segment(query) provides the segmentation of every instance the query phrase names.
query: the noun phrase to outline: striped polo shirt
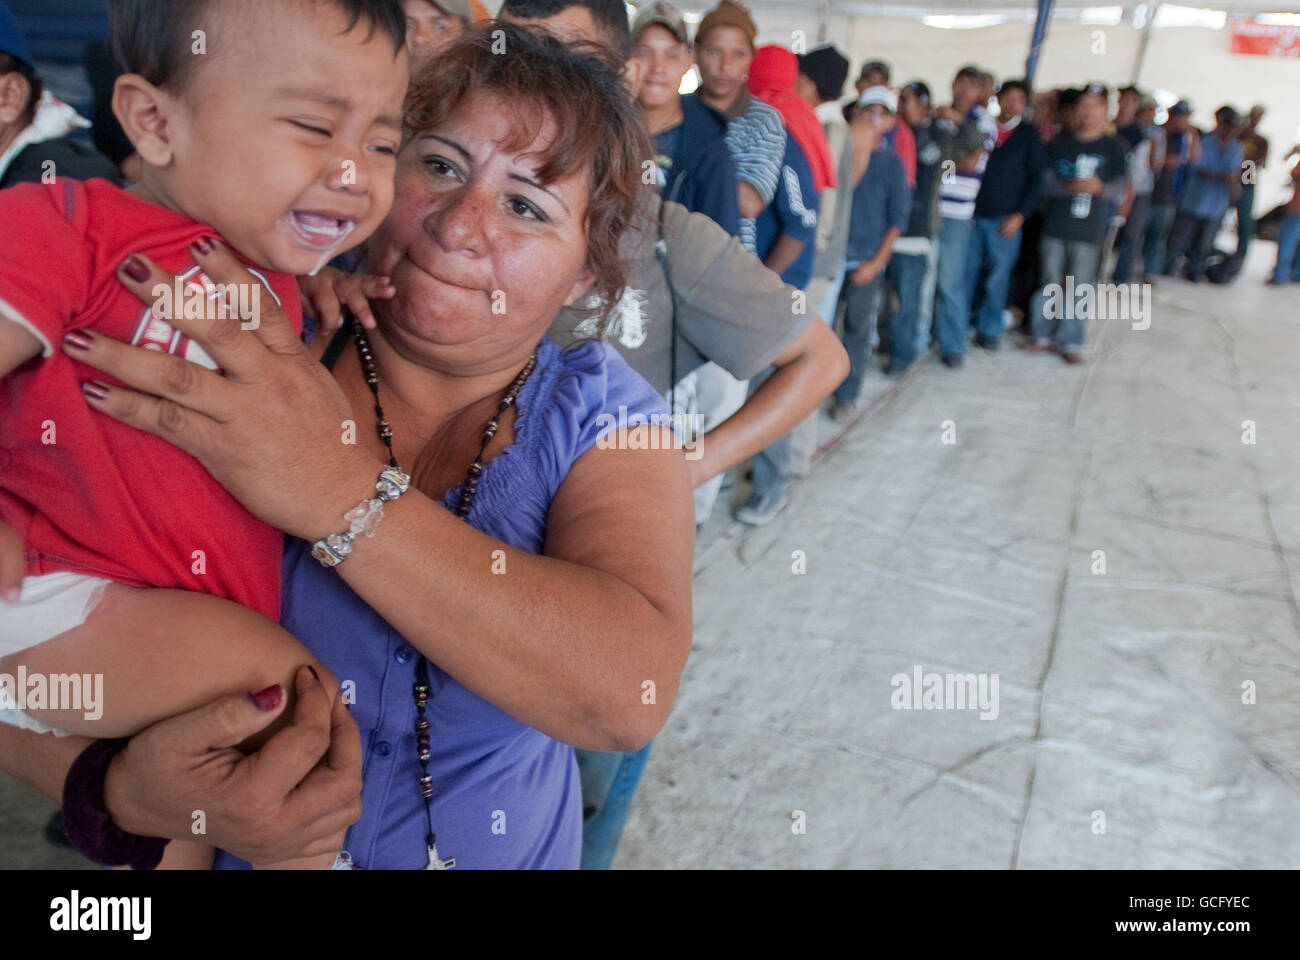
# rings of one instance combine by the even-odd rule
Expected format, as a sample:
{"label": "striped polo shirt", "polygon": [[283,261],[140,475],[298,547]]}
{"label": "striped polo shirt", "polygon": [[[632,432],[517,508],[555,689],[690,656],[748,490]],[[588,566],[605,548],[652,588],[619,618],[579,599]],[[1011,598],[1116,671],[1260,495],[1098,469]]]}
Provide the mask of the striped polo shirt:
{"label": "striped polo shirt", "polygon": [[941,175],[940,200],[940,215],[945,218],[957,220],[969,220],[973,218],[977,199],[989,154],[996,145],[998,129],[997,122],[982,105],[976,105],[967,116],[967,122],[974,121],[985,136],[985,153],[981,155],[975,170],[970,172],[944,171]]}

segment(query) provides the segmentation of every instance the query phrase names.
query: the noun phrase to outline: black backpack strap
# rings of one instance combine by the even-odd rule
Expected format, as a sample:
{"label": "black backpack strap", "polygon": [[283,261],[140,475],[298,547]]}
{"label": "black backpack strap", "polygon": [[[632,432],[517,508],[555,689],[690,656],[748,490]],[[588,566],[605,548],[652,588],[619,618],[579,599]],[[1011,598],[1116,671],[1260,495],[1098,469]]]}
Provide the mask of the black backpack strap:
{"label": "black backpack strap", "polygon": [[657,230],[655,248],[657,258],[664,274],[671,302],[670,326],[670,389],[669,393],[670,415],[676,414],[675,391],[678,380],[677,371],[677,296],[672,280],[665,231],[664,217],[667,201],[661,201],[656,220]]}

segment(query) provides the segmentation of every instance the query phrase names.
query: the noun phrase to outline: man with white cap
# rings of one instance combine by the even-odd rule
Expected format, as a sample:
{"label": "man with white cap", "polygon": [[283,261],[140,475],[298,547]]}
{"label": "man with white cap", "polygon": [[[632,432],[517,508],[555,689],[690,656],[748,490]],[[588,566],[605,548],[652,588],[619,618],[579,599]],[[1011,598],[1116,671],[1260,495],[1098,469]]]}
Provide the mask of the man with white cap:
{"label": "man with white cap", "polygon": [[850,373],[835,392],[831,415],[839,422],[852,416],[876,340],[876,325],[885,285],[885,273],[895,242],[907,225],[911,201],[903,165],[896,152],[885,141],[885,136],[894,125],[898,98],[886,86],[867,87],[861,96],[849,128],[855,151],[853,194],[847,249],[844,292],[845,310],[843,342],[850,359]]}

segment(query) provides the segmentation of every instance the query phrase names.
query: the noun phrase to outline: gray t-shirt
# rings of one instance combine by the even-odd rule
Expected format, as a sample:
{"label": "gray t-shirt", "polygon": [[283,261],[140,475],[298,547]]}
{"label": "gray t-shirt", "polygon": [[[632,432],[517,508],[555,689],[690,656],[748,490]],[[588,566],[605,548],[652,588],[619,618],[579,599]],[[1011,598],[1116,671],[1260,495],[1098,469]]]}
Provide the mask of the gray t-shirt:
{"label": "gray t-shirt", "polygon": [[[748,380],[766,368],[809,328],[813,308],[801,292],[786,284],[711,219],[673,202],[663,203],[655,190],[648,193],[642,220],[624,236],[620,249],[629,268],[628,286],[613,314],[605,337],[661,395],[707,361],[715,362],[739,380]],[[563,309],[548,333],[560,346],[594,335],[596,312],[581,301],[572,308]],[[661,207],[670,285],[655,248]],[[672,370],[673,326],[676,330],[676,371]]]}

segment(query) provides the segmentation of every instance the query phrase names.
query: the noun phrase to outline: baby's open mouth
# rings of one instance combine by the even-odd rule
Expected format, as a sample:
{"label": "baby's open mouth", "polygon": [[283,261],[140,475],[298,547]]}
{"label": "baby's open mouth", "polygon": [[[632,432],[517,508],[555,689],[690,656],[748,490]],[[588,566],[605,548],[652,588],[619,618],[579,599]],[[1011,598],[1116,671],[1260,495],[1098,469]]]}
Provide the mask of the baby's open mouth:
{"label": "baby's open mouth", "polygon": [[300,242],[313,249],[324,250],[339,246],[356,227],[355,221],[336,217],[329,214],[300,211],[291,211],[287,218],[290,228]]}

